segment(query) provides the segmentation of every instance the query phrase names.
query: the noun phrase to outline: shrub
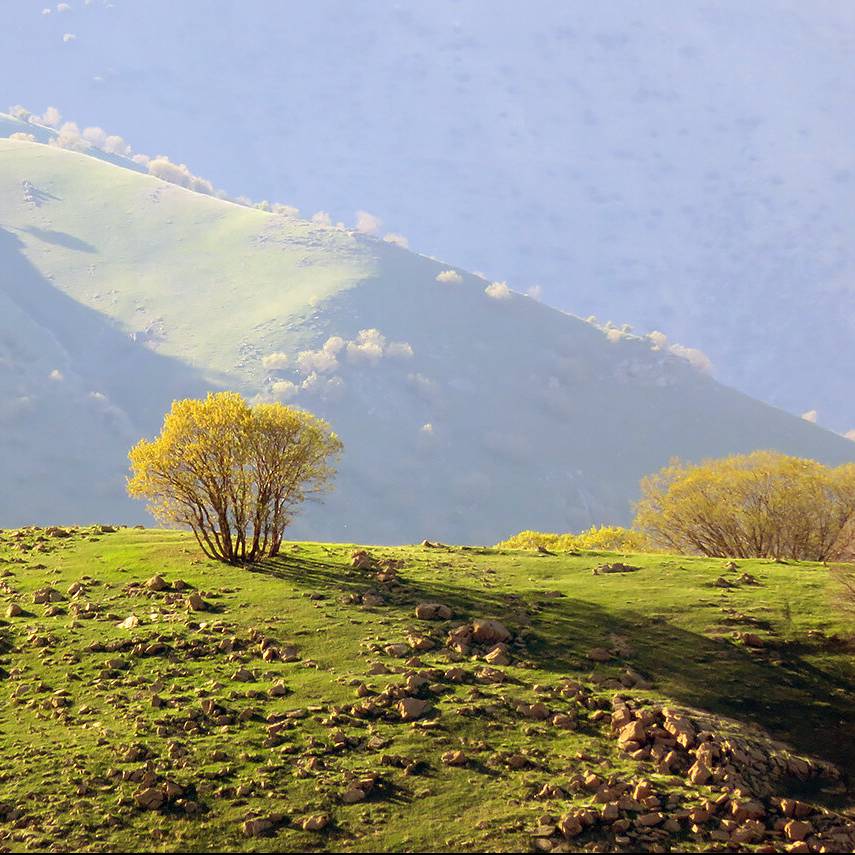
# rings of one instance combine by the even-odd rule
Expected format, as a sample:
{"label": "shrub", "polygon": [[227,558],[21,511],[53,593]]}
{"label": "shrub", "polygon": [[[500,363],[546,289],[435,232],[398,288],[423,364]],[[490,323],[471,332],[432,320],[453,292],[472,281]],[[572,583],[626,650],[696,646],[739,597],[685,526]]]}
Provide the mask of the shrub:
{"label": "shrub", "polygon": [[335,471],[329,461],[340,455],[342,444],[327,423],[308,413],[277,403],[250,405],[236,392],[210,393],[206,400],[176,400],[165,418],[160,435],[153,441],[141,440],[129,453],[132,471],[127,490],[131,496],[148,499],[151,513],[163,522],[191,528],[203,552],[211,558],[231,563],[278,555],[284,531],[304,498],[328,490]]}
{"label": "shrub", "polygon": [[500,282],[494,282],[490,284],[484,289],[486,294],[493,299],[502,300],[507,300],[511,298],[511,291],[506,282],[502,281]]}
{"label": "shrub", "polygon": [[832,469],[815,462],[766,450],[688,465],[677,461],[641,481],[642,497],[637,507],[635,527],[647,533],[653,543],[680,553],[713,556],[786,558],[819,561],[831,559],[844,550],[855,520],[855,463]]}
{"label": "shrub", "polygon": [[585,550],[627,552],[639,552],[650,551],[652,545],[646,535],[641,532],[617,526],[595,526],[578,534],[566,533],[562,534],[541,532],[526,530],[496,545],[497,548],[510,549],[534,549],[541,547],[554,551],[566,551]]}

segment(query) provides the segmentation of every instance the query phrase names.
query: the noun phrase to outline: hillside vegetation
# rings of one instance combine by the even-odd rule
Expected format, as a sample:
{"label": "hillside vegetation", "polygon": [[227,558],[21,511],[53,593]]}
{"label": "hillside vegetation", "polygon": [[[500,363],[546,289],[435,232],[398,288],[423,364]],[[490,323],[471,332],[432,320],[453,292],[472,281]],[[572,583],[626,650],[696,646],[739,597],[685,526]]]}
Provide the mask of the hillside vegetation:
{"label": "hillside vegetation", "polygon": [[855,771],[853,621],[840,596],[852,567],[588,552],[566,555],[425,543],[416,547],[360,547],[344,544],[286,543],[277,559],[240,569],[199,558],[192,536],[174,531],[92,528],[5,530],[0,535],[2,598],[0,844],[20,850],[304,850],[692,851],[712,848],[805,851],[849,851],[855,842],[849,782]]}
{"label": "hillside vegetation", "polygon": [[628,524],[640,479],[677,456],[689,461],[766,447],[832,464],[855,460],[855,444],[720,385],[653,339],[593,325],[463,271],[365,235],[228,203],[80,153],[28,141],[0,140],[0,419],[4,438],[0,459],[6,486],[0,499],[0,525],[87,523],[107,517],[130,523],[147,521],[143,509],[124,496],[128,449],[142,436],[152,437],[173,400],[225,388],[255,400],[280,400],[306,408],[327,420],[345,444],[336,490],[323,509],[309,508],[293,529],[298,538],[404,542],[430,537],[457,542],[492,542],[523,527],[575,532],[599,523]]}
{"label": "hillside vegetation", "polygon": [[[845,366],[851,366],[855,291],[853,180],[855,173],[852,54],[855,20],[852,4],[838,0],[725,0],[715,3],[662,0],[640,14],[637,2],[581,3],[434,0],[424,4],[356,4],[332,0],[303,5],[245,1],[239,10],[198,0],[70,0],[69,4],[11,3],[0,35],[0,73],[8,97],[39,111],[56,104],[67,118],[118,133],[150,156],[163,150],[232,192],[283,202],[350,222],[358,208],[372,212],[419,249],[525,289],[540,284],[546,301],[580,314],[658,331],[707,352],[724,382],[796,413],[818,409],[820,422],[842,431],[855,428],[855,401]],[[538,522],[516,519],[505,530]]]}

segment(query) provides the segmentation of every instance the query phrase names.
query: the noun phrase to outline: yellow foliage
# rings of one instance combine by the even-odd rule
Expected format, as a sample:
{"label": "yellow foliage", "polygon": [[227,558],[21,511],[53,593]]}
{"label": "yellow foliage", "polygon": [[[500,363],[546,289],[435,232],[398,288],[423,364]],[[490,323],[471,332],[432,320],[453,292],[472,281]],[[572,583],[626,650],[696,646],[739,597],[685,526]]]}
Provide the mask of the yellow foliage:
{"label": "yellow foliage", "polygon": [[582,550],[628,552],[640,552],[649,551],[650,545],[647,536],[640,532],[617,526],[595,526],[578,534],[567,533],[563,534],[541,532],[525,530],[495,546],[504,549],[534,549],[541,547],[557,552]]}
{"label": "yellow foliage", "polygon": [[261,404],[251,407],[237,392],[210,393],[205,400],[176,400],[165,418],[160,435],[152,441],[142,440],[129,452],[132,471],[127,490],[131,496],[148,499],[151,513],[162,522],[191,528],[204,552],[210,557],[230,562],[247,561],[278,553],[284,531],[299,504],[308,496],[328,489],[335,471],[328,461],[341,453],[341,442],[326,422],[308,413],[280,404]]}
{"label": "yellow foliage", "polygon": [[855,519],[855,465],[851,464],[832,469],[814,461],[767,451],[760,451],[687,465],[677,461],[641,481],[642,497],[638,504],[635,527],[647,533],[655,544],[680,553],[714,556],[787,558],[818,561],[833,558],[845,547],[843,541],[852,534],[852,524]]}

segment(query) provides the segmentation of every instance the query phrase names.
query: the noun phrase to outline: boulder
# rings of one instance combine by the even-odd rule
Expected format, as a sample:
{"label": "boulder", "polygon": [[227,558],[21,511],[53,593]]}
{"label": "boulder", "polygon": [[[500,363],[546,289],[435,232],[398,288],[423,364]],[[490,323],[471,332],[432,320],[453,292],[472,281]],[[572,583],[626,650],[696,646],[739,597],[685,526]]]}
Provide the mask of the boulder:
{"label": "boulder", "polygon": [[348,805],[357,803],[365,800],[366,796],[365,791],[355,786],[350,786],[342,795],[342,802]]}
{"label": "boulder", "polygon": [[557,824],[557,828],[560,834],[567,839],[570,839],[577,836],[582,833],[583,827],[581,821],[575,814],[567,814],[561,818]]}
{"label": "boulder", "polygon": [[159,592],[166,590],[169,586],[167,582],[159,575],[155,575],[146,581],[145,585],[150,591]]}
{"label": "boulder", "polygon": [[620,729],[618,736],[619,743],[626,744],[631,742],[642,743],[646,740],[647,734],[643,724],[639,721],[633,721]]}
{"label": "boulder", "polygon": [[325,814],[318,814],[307,817],[303,819],[300,825],[304,831],[320,831],[326,828],[329,824],[329,816]]}
{"label": "boulder", "polygon": [[611,653],[606,648],[598,647],[590,650],[587,655],[589,659],[595,662],[606,662],[612,659]]}
{"label": "boulder", "polygon": [[429,702],[415,698],[410,697],[401,699],[396,706],[402,721],[412,721],[421,717],[427,713],[431,706]]}
{"label": "boulder", "polygon": [[134,793],[134,799],[138,806],[146,810],[159,810],[166,801],[166,796],[162,789],[154,787],[149,787]]}
{"label": "boulder", "polygon": [[373,568],[375,564],[374,560],[370,554],[364,550],[356,550],[351,555],[351,567],[358,570],[371,569]]}
{"label": "boulder", "polygon": [[687,771],[687,777],[693,784],[700,785],[706,784],[712,776],[711,770],[706,765],[696,761]]}
{"label": "boulder", "polygon": [[472,637],[475,642],[479,644],[493,644],[509,641],[512,637],[511,633],[500,621],[489,619],[478,619],[472,622]]}
{"label": "boulder", "polygon": [[487,653],[484,658],[489,664],[499,666],[506,666],[510,664],[511,660],[509,655],[507,646],[503,644],[498,644]]}
{"label": "boulder", "polygon": [[450,620],[453,616],[453,610],[448,606],[440,603],[426,602],[417,605],[415,611],[415,616],[421,620]]}
{"label": "boulder", "polygon": [[193,611],[206,611],[209,607],[199,593],[194,591],[187,598],[186,603],[188,608]]}
{"label": "boulder", "polygon": [[269,818],[260,818],[247,819],[243,824],[243,832],[245,836],[261,836],[269,833],[274,829],[274,824]]}
{"label": "boulder", "polygon": [[400,658],[406,656],[410,653],[410,649],[409,645],[401,643],[394,643],[384,647],[384,651],[387,655]]}
{"label": "boulder", "polygon": [[801,820],[791,819],[784,825],[784,834],[788,840],[797,842],[805,840],[806,837],[813,832],[813,827],[811,823],[806,821]]}

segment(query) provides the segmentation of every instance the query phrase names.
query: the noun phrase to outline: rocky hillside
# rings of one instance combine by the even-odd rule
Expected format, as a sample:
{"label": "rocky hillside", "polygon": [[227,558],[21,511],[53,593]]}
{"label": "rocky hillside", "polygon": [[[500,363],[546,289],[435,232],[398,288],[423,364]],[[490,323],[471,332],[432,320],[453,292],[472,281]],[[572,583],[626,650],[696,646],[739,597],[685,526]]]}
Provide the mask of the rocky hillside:
{"label": "rocky hillside", "polygon": [[0,749],[0,845],[14,851],[314,851],[789,851],[851,851],[855,843],[852,791],[855,684],[852,616],[840,610],[839,573],[819,565],[600,554],[553,555],[426,544],[415,548],[363,548],[346,545],[288,543],[281,558],[246,570],[201,561],[190,536],[159,531],[55,528],[0,532]]}
{"label": "rocky hillside", "polygon": [[123,496],[127,449],[142,435],[153,435],[172,399],[226,387],[256,398],[293,402],[327,417],[346,445],[336,492],[323,507],[307,508],[297,534],[385,542],[413,542],[427,536],[463,542],[492,542],[518,529],[566,530],[629,520],[639,478],[678,455],[689,459],[768,447],[833,463],[855,459],[855,444],[724,387],[658,340],[597,327],[471,274],[378,239],[296,218],[231,204],[92,157],[29,141],[0,140],[0,417],[2,421],[0,524],[145,520],[144,509]]}

